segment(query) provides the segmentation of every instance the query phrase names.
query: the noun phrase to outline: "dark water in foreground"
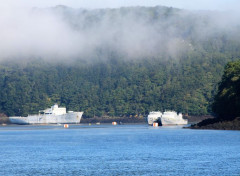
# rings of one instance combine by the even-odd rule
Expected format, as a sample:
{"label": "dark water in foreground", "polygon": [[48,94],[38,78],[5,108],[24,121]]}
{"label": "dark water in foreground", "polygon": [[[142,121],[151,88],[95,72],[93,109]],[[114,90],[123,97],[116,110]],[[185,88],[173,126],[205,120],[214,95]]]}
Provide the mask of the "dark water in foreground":
{"label": "dark water in foreground", "polygon": [[61,126],[14,126],[0,127],[0,175],[42,175],[40,176],[49,175],[200,175],[240,175],[240,131],[225,131],[197,130],[183,129],[176,127],[153,128],[146,125],[124,125],[120,126],[102,125],[98,126],[70,125],[70,129],[65,129]]}

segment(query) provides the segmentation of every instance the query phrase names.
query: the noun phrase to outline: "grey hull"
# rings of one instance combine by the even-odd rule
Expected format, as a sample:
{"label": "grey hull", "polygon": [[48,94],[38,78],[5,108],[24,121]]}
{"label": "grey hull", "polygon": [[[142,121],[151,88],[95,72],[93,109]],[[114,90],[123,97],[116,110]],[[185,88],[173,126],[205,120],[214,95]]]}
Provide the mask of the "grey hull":
{"label": "grey hull", "polygon": [[180,120],[171,119],[161,118],[159,119],[160,123],[164,126],[173,125],[184,125],[188,124],[188,121],[184,119],[178,119]]}
{"label": "grey hull", "polygon": [[69,112],[69,113],[61,115],[34,115],[26,117],[9,117],[10,122],[16,124],[56,124],[61,123],[59,124],[68,123],[80,123],[80,122],[83,112]]}

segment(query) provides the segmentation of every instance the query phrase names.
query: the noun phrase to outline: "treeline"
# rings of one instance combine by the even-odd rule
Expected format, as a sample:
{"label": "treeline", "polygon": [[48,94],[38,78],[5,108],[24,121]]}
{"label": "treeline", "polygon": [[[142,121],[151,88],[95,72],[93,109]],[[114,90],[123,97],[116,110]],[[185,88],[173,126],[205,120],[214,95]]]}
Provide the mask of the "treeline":
{"label": "treeline", "polygon": [[229,60],[226,56],[214,55],[212,54],[203,56],[197,53],[177,60],[151,59],[130,61],[126,61],[118,59],[112,59],[106,62],[85,65],[81,62],[74,65],[54,64],[50,64],[40,60],[29,62],[25,65],[17,64],[2,64],[0,68],[0,112],[7,114],[8,116],[17,115],[25,115],[38,112],[38,110],[48,107],[55,103],[65,106],[70,110],[79,111],[84,111],[85,117],[100,116],[104,115],[115,116],[124,116],[146,114],[150,111],[155,110],[162,110],[169,109],[193,115],[203,115],[211,113],[211,104],[216,88],[224,68],[224,64]]}
{"label": "treeline", "polygon": [[237,117],[240,117],[240,60],[234,62],[230,62],[226,65],[222,79],[220,83],[219,82],[219,87],[217,95],[215,97],[213,105],[213,110],[217,117],[222,120],[232,120]]}
{"label": "treeline", "polygon": [[209,129],[232,130],[240,130],[240,60],[230,62],[225,66],[224,73],[220,82],[218,86],[218,91],[216,95],[215,96],[214,101],[212,105],[212,109],[216,118],[203,120],[197,124],[192,125],[191,128],[196,129]]}

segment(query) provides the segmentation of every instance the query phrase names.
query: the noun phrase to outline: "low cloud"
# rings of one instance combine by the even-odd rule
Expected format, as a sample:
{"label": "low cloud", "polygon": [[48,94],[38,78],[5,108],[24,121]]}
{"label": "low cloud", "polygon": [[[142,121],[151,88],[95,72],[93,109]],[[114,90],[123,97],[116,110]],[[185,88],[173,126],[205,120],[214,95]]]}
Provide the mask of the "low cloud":
{"label": "low cloud", "polygon": [[[34,8],[30,10],[15,8],[7,8],[1,11],[0,20],[0,60],[15,59],[17,60],[27,58],[41,58],[51,61],[58,61],[62,60],[69,61],[73,59],[84,59],[105,58],[110,57],[114,53],[125,58],[134,58],[132,59],[151,57],[158,57],[164,54],[170,57],[177,57],[187,51],[192,50],[191,38],[195,38],[199,40],[207,39],[210,35],[214,35],[217,31],[230,30],[232,26],[225,16],[219,20],[213,15],[206,12],[198,12],[196,13],[174,9],[160,7],[150,8],[137,7],[133,8],[107,9],[89,10],[68,8],[64,6],[58,6],[53,8]],[[237,21],[233,19],[232,25]]]}

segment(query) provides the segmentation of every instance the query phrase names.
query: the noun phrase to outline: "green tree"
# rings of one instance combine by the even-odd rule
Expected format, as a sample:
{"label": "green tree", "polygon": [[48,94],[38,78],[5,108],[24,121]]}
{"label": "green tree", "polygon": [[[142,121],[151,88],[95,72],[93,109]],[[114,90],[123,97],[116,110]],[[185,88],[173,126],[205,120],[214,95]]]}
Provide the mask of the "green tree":
{"label": "green tree", "polygon": [[213,105],[213,111],[217,116],[218,118],[231,120],[235,118],[240,116],[240,60],[233,62],[229,62],[226,66],[222,78],[221,82],[219,84],[218,92],[215,98]]}

